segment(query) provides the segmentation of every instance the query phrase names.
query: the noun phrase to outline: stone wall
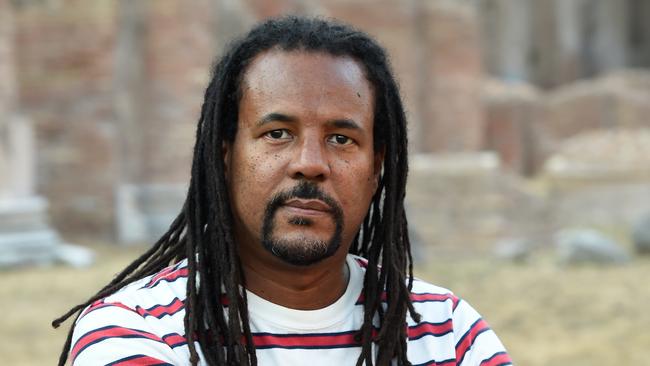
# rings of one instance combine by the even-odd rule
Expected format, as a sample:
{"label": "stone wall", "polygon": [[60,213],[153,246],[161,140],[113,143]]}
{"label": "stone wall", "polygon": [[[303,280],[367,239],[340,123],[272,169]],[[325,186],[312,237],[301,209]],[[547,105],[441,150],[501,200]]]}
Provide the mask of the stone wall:
{"label": "stone wall", "polygon": [[114,20],[115,12],[113,1],[73,1],[45,6],[39,3],[19,5],[15,8],[16,22],[16,55],[18,67],[17,73],[21,104],[34,122],[37,141],[37,190],[51,201],[52,218],[55,225],[65,231],[108,235],[112,227],[112,192],[115,181],[115,130],[111,88],[113,69],[113,50],[116,29]]}
{"label": "stone wall", "polygon": [[484,54],[489,72],[494,76],[508,80],[532,82],[544,88],[556,87],[576,80],[627,67],[650,67],[650,27],[647,20],[650,15],[650,4],[643,0],[553,0],[545,1],[523,0],[479,0],[478,5],[481,15],[482,40]]}
{"label": "stone wall", "polygon": [[586,131],[594,129],[625,127],[639,127],[650,126],[650,121],[647,117],[650,112],[650,73],[638,70],[613,73],[599,78],[580,82],[565,86],[548,93],[544,107],[545,121],[542,133],[556,144],[567,138]]}
{"label": "stone wall", "polygon": [[650,124],[645,127],[615,127],[585,131],[563,141],[555,153],[548,160],[543,170],[543,175],[549,187],[549,204],[553,213],[554,226],[587,226],[608,229],[626,234],[625,230],[630,228],[642,217],[650,211]]}
{"label": "stone wall", "polygon": [[0,0],[0,200],[8,195],[12,188],[10,180],[6,178],[10,175],[9,124],[12,116],[15,112],[15,97],[16,85],[15,80],[13,42],[14,36],[13,17],[8,0]]}
{"label": "stone wall", "polygon": [[541,166],[544,156],[544,141],[540,140],[540,132],[543,119],[543,96],[541,92],[531,85],[522,83],[504,83],[493,79],[485,83],[482,95],[485,108],[486,125],[485,130],[485,148],[496,152],[505,168],[512,172],[530,176],[537,172]]}

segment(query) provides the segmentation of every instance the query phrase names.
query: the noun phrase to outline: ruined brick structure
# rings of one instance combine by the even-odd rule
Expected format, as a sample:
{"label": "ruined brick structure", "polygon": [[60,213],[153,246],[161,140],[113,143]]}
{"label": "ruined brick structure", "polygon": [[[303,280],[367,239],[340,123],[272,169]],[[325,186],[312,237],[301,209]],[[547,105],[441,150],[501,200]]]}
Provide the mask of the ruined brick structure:
{"label": "ruined brick structure", "polygon": [[[212,62],[226,41],[260,19],[288,12],[332,16],[352,23],[374,35],[388,49],[400,82],[410,121],[412,152],[429,153],[474,152],[488,148],[497,151],[506,166],[516,173],[535,174],[559,137],[557,124],[547,118],[565,119],[571,104],[552,97],[554,87],[619,68],[650,66],[650,26],[642,20],[650,18],[650,6],[643,0],[610,1],[558,0],[464,0],[407,1],[375,0],[253,0],[121,1],[105,0],[4,0],[13,11],[18,106],[34,121],[37,140],[37,191],[49,199],[53,224],[70,235],[96,235],[121,241],[151,241],[169,222],[185,194],[196,122]],[[525,83],[526,94],[508,93],[514,83]],[[560,103],[565,107],[548,114],[547,104]],[[486,86],[487,77],[493,77],[502,87]],[[548,139],[531,142],[537,135]],[[7,90],[0,82],[0,94]]]}

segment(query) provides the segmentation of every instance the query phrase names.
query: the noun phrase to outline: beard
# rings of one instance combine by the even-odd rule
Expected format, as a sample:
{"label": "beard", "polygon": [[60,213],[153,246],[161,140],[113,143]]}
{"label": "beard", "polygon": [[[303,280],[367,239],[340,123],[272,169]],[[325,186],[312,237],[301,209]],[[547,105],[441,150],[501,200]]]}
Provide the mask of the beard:
{"label": "beard", "polygon": [[[300,266],[307,266],[321,261],[333,255],[341,245],[343,226],[343,213],[339,204],[329,196],[320,190],[315,183],[301,181],[297,186],[290,190],[278,193],[271,198],[266,206],[262,228],[262,246],[276,257],[289,264]],[[294,198],[305,199],[318,199],[330,206],[332,219],[334,223],[334,232],[328,240],[321,240],[304,236],[291,239],[278,238],[274,235],[276,227],[275,217],[278,210],[289,200]],[[313,220],[295,215],[288,220],[289,225],[309,227],[313,225]]]}

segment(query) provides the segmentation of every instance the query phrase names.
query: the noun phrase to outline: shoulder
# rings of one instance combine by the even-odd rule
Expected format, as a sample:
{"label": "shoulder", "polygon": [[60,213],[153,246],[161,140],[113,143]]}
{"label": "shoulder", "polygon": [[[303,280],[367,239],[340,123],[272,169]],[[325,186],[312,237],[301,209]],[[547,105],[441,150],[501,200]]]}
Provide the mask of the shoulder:
{"label": "shoulder", "polygon": [[125,357],[135,356],[125,344],[135,345],[139,341],[138,349],[149,349],[147,356],[162,360],[171,360],[174,356],[173,348],[185,346],[183,321],[185,305],[187,270],[185,261],[163,269],[157,273],[129,284],[108,297],[98,300],[83,310],[74,327],[70,358],[74,364],[89,364],[111,360],[124,352]]}
{"label": "shoulder", "polygon": [[[450,314],[457,307],[460,300],[448,289],[414,278],[413,282],[413,286],[410,292],[410,299],[417,308],[421,308],[428,311],[426,312]],[[368,266],[368,260],[362,257],[354,255],[349,255],[350,259],[365,272]]]}
{"label": "shoulder", "polygon": [[[461,366],[474,365],[490,366],[503,365],[510,365],[512,362],[500,340],[481,316],[469,303],[455,295],[451,290],[414,278],[412,287],[409,295],[415,310],[420,316],[419,321],[415,321],[410,315],[407,317],[408,355],[414,365],[457,365]],[[369,264],[366,259],[356,256],[351,256],[358,265],[365,270]]]}
{"label": "shoulder", "polygon": [[134,312],[143,317],[153,316],[159,319],[166,315],[173,315],[173,311],[182,310],[186,295],[186,286],[188,273],[186,259],[176,264],[167,267],[154,274],[136,281],[120,289],[113,294],[96,302],[87,308],[81,315],[82,318],[89,313],[100,309],[114,306],[125,309],[129,309]]}
{"label": "shoulder", "polygon": [[[420,321],[416,322],[409,317],[409,344],[413,353],[419,353],[417,348],[423,346],[428,349],[422,353],[427,354],[427,360],[435,359],[437,363],[445,363],[442,361],[453,360],[456,365],[511,365],[512,362],[503,345],[489,325],[475,309],[466,301],[458,297],[451,291],[445,288],[434,285],[415,278],[410,296],[416,311],[421,317]],[[433,354],[428,350],[433,346],[442,353]],[[424,355],[421,353],[415,357]]]}

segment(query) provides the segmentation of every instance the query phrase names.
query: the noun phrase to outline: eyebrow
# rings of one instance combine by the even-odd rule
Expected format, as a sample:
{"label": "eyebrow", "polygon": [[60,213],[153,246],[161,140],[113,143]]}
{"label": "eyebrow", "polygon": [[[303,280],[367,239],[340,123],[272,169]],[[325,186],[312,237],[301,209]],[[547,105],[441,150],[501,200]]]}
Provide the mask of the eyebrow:
{"label": "eyebrow", "polygon": [[[298,122],[298,118],[281,113],[276,112],[272,112],[263,116],[256,124],[258,127],[268,123],[275,122],[285,122],[294,123]],[[348,119],[334,119],[326,122],[331,125],[337,128],[356,130],[361,130],[361,127],[354,120]]]}
{"label": "eyebrow", "polygon": [[274,112],[273,112],[263,116],[256,124],[258,127],[271,122],[297,122],[297,118],[280,113]]}

